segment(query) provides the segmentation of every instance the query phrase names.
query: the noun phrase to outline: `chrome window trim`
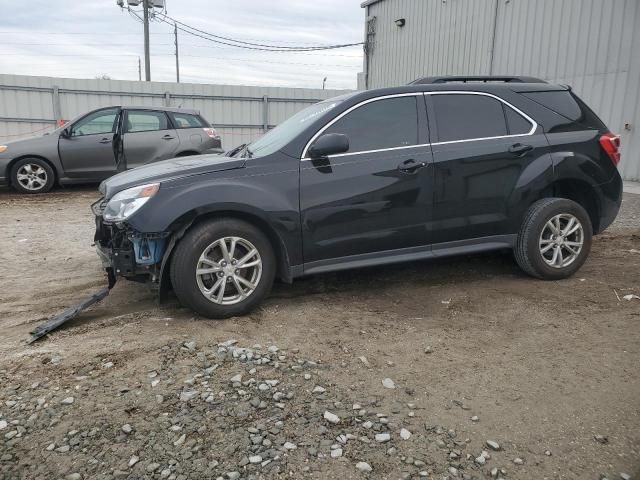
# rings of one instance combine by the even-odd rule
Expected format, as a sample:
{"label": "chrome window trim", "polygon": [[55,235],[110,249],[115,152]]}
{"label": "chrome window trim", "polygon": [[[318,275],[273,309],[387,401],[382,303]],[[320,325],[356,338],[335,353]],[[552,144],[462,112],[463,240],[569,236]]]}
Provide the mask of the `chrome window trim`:
{"label": "chrome window trim", "polygon": [[438,142],[433,143],[432,145],[481,140],[503,138],[508,138],[512,137],[533,135],[538,127],[537,122],[525,113],[505,100],[495,95],[486,92],[464,91],[457,91],[453,90],[451,91],[424,92],[424,95],[441,95],[445,94],[478,95],[491,97],[499,101],[519,114],[530,123],[532,127],[528,133],[522,134],[507,135],[490,137],[482,137],[452,141]]}
{"label": "chrome window trim", "polygon": [[439,95],[450,94],[477,95],[487,96],[496,99],[510,108],[523,117],[531,124],[532,128],[528,133],[488,137],[479,137],[475,138],[413,145],[363,151],[342,153],[328,156],[328,158],[334,158],[362,154],[398,150],[403,149],[471,142],[473,141],[492,140],[506,138],[512,138],[530,136],[534,134],[538,128],[537,122],[525,113],[507,101],[495,95],[485,92],[448,90],[446,91],[422,92],[415,92],[399,94],[394,94],[371,98],[363,101],[351,107],[333,119],[318,130],[305,146],[301,161],[307,161],[312,160],[307,155],[310,145],[327,129],[341,118],[347,114],[363,105],[379,100],[391,98],[411,96]]}

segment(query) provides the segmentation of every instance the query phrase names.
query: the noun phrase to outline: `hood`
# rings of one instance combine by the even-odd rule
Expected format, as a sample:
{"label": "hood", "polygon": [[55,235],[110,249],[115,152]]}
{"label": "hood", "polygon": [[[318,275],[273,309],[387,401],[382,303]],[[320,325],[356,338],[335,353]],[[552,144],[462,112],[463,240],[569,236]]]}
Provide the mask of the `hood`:
{"label": "hood", "polygon": [[242,168],[245,164],[245,159],[226,157],[218,155],[199,155],[171,159],[152,163],[127,171],[112,176],[101,183],[99,189],[106,199],[110,199],[117,192],[139,185],[150,183],[163,182],[180,178],[207,173]]}

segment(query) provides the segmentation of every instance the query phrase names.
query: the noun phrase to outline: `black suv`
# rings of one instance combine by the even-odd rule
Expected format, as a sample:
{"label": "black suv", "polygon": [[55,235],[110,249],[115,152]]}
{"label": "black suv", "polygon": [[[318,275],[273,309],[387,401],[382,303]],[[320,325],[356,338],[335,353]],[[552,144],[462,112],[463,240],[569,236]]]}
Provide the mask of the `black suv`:
{"label": "black suv", "polygon": [[536,79],[516,77],[425,78],[407,86],[352,93],[311,105],[251,144],[240,147],[225,156],[196,156],[159,162],[116,175],[99,186],[104,198],[93,205],[97,226],[95,240],[112,286],[117,276],[154,283],[161,297],[172,287],[180,301],[206,317],[221,318],[249,312],[266,297],[276,276],[288,283],[297,277],[336,270],[507,248],[513,249],[517,263],[526,273],[541,279],[562,279],[575,273],[588,257],[592,236],[606,229],[616,217],[621,202],[622,182],[617,169],[619,140],[568,87],[552,85]]}

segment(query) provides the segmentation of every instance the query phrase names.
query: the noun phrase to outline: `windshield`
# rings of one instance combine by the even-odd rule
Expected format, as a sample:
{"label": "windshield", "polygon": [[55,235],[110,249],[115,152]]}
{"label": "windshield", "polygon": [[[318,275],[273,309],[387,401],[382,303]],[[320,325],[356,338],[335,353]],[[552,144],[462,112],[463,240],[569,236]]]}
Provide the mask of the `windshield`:
{"label": "windshield", "polygon": [[273,153],[281,149],[305,129],[315,120],[321,115],[333,109],[347,97],[341,96],[314,104],[302,110],[279,125],[254,142],[244,148],[243,156],[256,157],[262,157]]}

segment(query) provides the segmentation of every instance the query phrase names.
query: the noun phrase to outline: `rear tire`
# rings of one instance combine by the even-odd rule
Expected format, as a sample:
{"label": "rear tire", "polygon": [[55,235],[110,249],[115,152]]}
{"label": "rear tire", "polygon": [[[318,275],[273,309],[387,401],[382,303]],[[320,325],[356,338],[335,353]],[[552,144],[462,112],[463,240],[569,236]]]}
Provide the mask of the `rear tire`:
{"label": "rear tire", "polygon": [[16,162],[13,166],[11,172],[11,183],[14,188],[21,193],[34,194],[46,193],[53,187],[55,180],[55,174],[51,166],[44,160],[37,158],[25,158]]}
{"label": "rear tire", "polygon": [[589,216],[582,206],[570,200],[558,198],[547,198],[538,201],[531,206],[525,215],[518,236],[514,251],[515,258],[519,266],[528,274],[534,277],[547,280],[555,280],[570,277],[582,266],[588,257],[592,241],[592,226]]}
{"label": "rear tire", "polygon": [[207,318],[220,319],[246,314],[258,306],[270,292],[276,272],[276,261],[270,241],[260,230],[248,223],[238,220],[229,218],[203,222],[190,229],[178,244],[171,260],[170,274],[173,288],[180,302]]}

